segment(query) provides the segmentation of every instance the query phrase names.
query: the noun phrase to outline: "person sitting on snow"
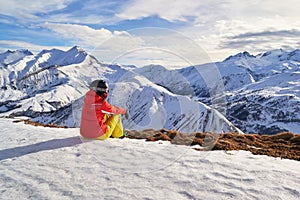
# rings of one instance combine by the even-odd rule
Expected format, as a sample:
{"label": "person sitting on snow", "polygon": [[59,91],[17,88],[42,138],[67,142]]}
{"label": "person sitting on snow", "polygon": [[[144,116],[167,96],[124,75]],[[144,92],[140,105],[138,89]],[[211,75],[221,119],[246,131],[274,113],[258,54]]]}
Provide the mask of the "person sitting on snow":
{"label": "person sitting on snow", "polygon": [[82,111],[80,129],[80,134],[85,138],[97,139],[102,140],[109,138],[109,137],[120,138],[125,136],[125,133],[123,132],[123,128],[120,114],[126,114],[126,109],[109,104],[106,99],[109,92],[109,88],[107,83],[103,80],[95,80],[90,84],[89,89],[90,89],[86,94],[84,99],[84,103]]}

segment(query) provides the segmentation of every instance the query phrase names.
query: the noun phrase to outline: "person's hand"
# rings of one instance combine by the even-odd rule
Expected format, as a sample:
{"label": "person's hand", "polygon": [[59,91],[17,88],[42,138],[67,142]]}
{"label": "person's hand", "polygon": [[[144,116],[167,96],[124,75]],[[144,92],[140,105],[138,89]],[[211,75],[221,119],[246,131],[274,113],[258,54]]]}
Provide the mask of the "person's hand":
{"label": "person's hand", "polygon": [[129,119],[129,115],[127,111],[125,114],[125,118],[128,119]]}

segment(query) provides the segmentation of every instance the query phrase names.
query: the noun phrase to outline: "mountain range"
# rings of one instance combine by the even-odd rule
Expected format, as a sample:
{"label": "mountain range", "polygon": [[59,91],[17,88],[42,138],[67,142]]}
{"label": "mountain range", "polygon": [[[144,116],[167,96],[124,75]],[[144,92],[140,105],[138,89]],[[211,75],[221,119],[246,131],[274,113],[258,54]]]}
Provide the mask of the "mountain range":
{"label": "mountain range", "polygon": [[28,50],[7,51],[0,54],[0,117],[25,117],[37,122],[49,124],[50,123],[72,127],[78,127],[80,123],[80,116],[84,95],[88,90],[88,86],[94,79],[103,79],[109,82],[110,87],[109,102],[114,105],[122,106],[127,109],[127,115],[123,119],[124,127],[128,129],[140,130],[149,128],[158,129],[162,128],[178,130],[187,133],[202,131],[225,132],[229,131],[249,133],[270,134],[286,131],[300,133],[300,50],[287,52],[280,49],[267,52],[255,56],[245,52],[229,57],[223,61],[187,67],[179,69],[172,69],[159,65],[151,65],[140,67],[101,63],[96,58],[79,47],[75,46],[67,51],[63,51],[58,49],[44,50],[35,55]]}

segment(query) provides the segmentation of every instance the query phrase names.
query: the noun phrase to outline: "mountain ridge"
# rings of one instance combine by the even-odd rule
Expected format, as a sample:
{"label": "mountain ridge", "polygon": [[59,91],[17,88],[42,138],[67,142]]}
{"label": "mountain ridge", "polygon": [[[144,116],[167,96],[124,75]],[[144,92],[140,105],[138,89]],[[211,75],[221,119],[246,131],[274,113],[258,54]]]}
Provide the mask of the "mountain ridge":
{"label": "mountain ridge", "polygon": [[[240,53],[229,57],[221,62],[211,63],[172,70],[163,66],[151,65],[140,68],[113,64],[104,64],[78,46],[74,46],[66,52],[58,49],[44,50],[36,55],[26,55],[0,68],[3,76],[0,80],[0,116],[26,116],[38,122],[47,123],[55,122],[60,125],[79,126],[81,105],[88,85],[93,79],[103,79],[111,83],[112,94],[109,99],[112,103],[128,108],[131,119],[124,119],[124,125],[133,128],[152,128],[156,129],[163,128],[173,129],[180,128],[185,132],[206,131],[217,129],[217,132],[226,131],[237,125],[236,131],[250,132],[254,133],[265,132],[272,134],[282,131],[300,132],[297,127],[299,115],[291,114],[299,111],[299,84],[298,80],[300,51],[286,52],[278,49],[254,56],[247,52]],[[209,127],[206,123],[213,119],[220,122]],[[285,97],[292,93],[291,101],[287,101]],[[273,103],[280,99],[278,105]],[[286,108],[282,113],[282,106]],[[286,84],[283,80],[289,80]],[[271,97],[265,98],[266,95]]]}
{"label": "mountain ridge", "polygon": [[130,119],[124,119],[124,126],[134,129],[159,128],[178,129],[185,132],[193,132],[198,130],[219,132],[232,130],[241,132],[238,128],[234,127],[225,117],[221,115],[215,110],[203,104],[191,100],[187,97],[173,94],[164,88],[153,83],[145,77],[119,65],[114,65],[102,64],[94,57],[90,55],[79,47],[76,46],[67,51],[64,51],[56,49],[44,50],[34,56],[26,57],[13,65],[11,70],[6,69],[2,69],[1,73],[5,75],[0,82],[3,88],[0,92],[1,97],[0,115],[14,117],[27,117],[35,121],[43,123],[55,123],[72,127],[78,127],[80,123],[80,117],[83,97],[90,82],[95,79],[104,79],[109,81],[111,88],[110,103],[128,108]]}

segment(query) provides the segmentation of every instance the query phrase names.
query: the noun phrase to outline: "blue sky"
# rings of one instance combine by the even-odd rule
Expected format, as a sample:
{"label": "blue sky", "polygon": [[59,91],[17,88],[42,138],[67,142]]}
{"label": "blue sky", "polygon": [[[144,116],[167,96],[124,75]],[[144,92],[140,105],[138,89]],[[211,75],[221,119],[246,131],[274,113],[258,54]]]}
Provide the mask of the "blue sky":
{"label": "blue sky", "polygon": [[[299,48],[300,44],[300,16],[298,0],[287,0],[283,1],[275,0],[170,0],[115,0],[107,1],[87,0],[83,1],[79,0],[29,0],[25,1],[17,0],[0,0],[0,52],[18,49],[28,49],[35,53],[45,49],[57,48],[66,50],[77,44],[100,60],[110,62],[115,58],[124,57],[116,61],[128,64],[138,64],[143,65],[148,63],[161,64],[168,62],[174,65],[185,65],[190,58],[185,56],[193,53],[188,50],[199,47],[208,57],[202,60],[192,60],[196,62],[220,61],[231,55],[243,51],[249,51],[252,55],[274,49],[282,48],[288,50]],[[109,51],[104,52],[104,48],[120,50],[112,57]],[[134,59],[138,57],[144,57],[136,60],[146,60],[148,61],[139,63]],[[160,35],[153,33],[155,28],[159,28]],[[145,27],[152,27],[151,31]],[[181,59],[175,59],[176,55]],[[172,33],[177,33],[174,37]]]}

